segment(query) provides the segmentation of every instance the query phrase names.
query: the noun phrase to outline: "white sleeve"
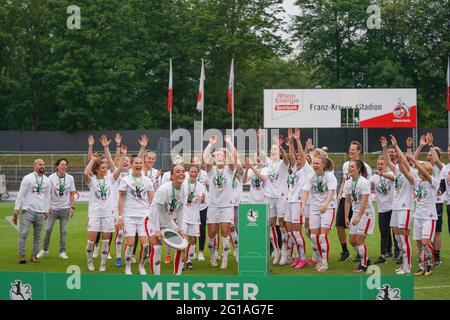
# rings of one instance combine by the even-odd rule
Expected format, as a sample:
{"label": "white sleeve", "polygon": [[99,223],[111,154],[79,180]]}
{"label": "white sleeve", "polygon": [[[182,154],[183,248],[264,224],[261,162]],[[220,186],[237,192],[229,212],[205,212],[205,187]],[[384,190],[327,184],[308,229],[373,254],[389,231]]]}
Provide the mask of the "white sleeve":
{"label": "white sleeve", "polygon": [[27,180],[27,176],[25,176],[22,180],[20,187],[15,203],[15,210],[20,210],[21,207],[26,193],[28,188],[29,188],[29,183]]}
{"label": "white sleeve", "polygon": [[156,192],[153,199],[153,202],[157,203],[160,205],[164,206],[165,202],[166,203],[165,199],[167,194],[167,189],[165,186],[161,186]]}
{"label": "white sleeve", "polygon": [[347,195],[349,195],[351,191],[349,186],[351,185],[351,181],[349,185],[349,181],[350,181],[352,180],[347,180],[344,184],[343,192]]}
{"label": "white sleeve", "polygon": [[434,189],[439,189],[440,181],[437,179],[433,177],[432,179],[432,183],[431,184]]}
{"label": "white sleeve", "polygon": [[364,181],[364,183],[362,183],[360,189],[361,187],[361,194],[364,195],[370,195],[371,191],[371,187],[369,186],[371,186],[369,181]]}
{"label": "white sleeve", "polygon": [[370,164],[369,166],[366,162],[365,164],[367,171],[367,179],[370,179],[372,176],[372,170],[370,166]]}
{"label": "white sleeve", "polygon": [[337,188],[337,181],[333,174],[329,173],[329,179],[327,179],[327,186],[328,190],[336,190]]}
{"label": "white sleeve", "polygon": [[71,177],[71,187],[69,191],[72,192],[76,192],[76,187],[75,182],[73,177]]}

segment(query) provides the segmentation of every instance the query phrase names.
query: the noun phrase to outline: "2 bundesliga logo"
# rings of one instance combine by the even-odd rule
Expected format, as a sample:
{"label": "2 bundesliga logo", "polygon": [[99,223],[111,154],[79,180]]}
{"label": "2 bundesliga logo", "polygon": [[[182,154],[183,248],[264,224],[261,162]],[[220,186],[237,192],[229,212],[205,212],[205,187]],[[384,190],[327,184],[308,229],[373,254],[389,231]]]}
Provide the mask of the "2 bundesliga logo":
{"label": "2 bundesliga logo", "polygon": [[30,284],[25,284],[20,280],[15,280],[15,283],[11,283],[10,295],[10,299],[13,300],[32,300],[32,288]]}
{"label": "2 bundesliga logo", "polygon": [[376,298],[376,300],[401,300],[401,290],[398,288],[391,288],[389,284],[385,284],[384,283],[383,288],[378,289],[378,294]]}

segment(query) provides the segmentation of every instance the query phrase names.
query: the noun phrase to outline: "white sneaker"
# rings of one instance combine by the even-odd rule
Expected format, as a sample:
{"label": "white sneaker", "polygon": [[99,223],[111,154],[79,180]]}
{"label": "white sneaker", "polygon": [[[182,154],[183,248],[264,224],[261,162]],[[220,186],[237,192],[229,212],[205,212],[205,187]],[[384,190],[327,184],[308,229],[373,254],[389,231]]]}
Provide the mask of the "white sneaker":
{"label": "white sneaker", "polygon": [[280,259],[278,264],[281,265],[285,265],[287,262],[287,257],[286,255],[282,255],[281,258],[282,259]]}
{"label": "white sneaker", "polygon": [[112,259],[112,257],[109,253],[107,259],[110,260]]}
{"label": "white sneaker", "polygon": [[61,252],[59,255],[59,257],[65,260],[69,259],[69,258],[65,252]]}
{"label": "white sneaker", "polygon": [[221,266],[220,268],[223,269],[227,269],[227,258],[224,257],[222,261]]}
{"label": "white sneaker", "polygon": [[131,268],[127,268],[126,266],[125,273],[127,275],[132,275],[132,273]]}
{"label": "white sneaker", "polygon": [[91,264],[88,264],[88,270],[91,271],[95,271],[95,267],[94,267],[93,263],[89,263]]}
{"label": "white sneaker", "polygon": [[98,246],[94,246],[93,254],[93,258],[97,258],[98,256],[98,250],[99,250]]}
{"label": "white sneaker", "polygon": [[105,272],[106,270],[106,266],[100,266],[99,272],[100,271],[101,272]]}
{"label": "white sneaker", "polygon": [[274,265],[278,264],[279,260],[280,261],[281,256],[277,251],[274,256],[273,263]]}
{"label": "white sneaker", "polygon": [[398,271],[395,273],[398,275],[408,275],[411,273],[404,271],[406,270],[402,269]]}
{"label": "white sneaker", "polygon": [[139,265],[139,271],[140,275],[147,275],[146,271],[144,266]]}
{"label": "white sneaker", "polygon": [[216,258],[212,258],[210,261],[211,265],[214,267],[218,266],[217,261],[217,259]]}
{"label": "white sneaker", "polygon": [[201,261],[205,261],[205,258],[203,252],[199,252],[198,256],[198,260]]}
{"label": "white sneaker", "polygon": [[48,255],[49,251],[47,249],[47,251],[42,249],[38,254],[37,257],[39,259],[43,257]]}

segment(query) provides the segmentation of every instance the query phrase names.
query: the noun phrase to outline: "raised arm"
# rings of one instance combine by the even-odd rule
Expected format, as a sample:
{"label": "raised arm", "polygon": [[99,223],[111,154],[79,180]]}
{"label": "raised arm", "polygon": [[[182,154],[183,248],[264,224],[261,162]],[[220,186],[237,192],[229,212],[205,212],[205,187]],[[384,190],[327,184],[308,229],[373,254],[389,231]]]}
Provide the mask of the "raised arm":
{"label": "raised arm", "polygon": [[429,183],[432,183],[432,177],[420,163],[415,157],[410,155],[406,155],[409,160],[413,161],[413,162],[415,166],[418,170],[425,178]]}
{"label": "raised arm", "polygon": [[89,135],[88,138],[88,155],[87,157],[88,161],[92,158],[93,154],[93,146],[95,142],[95,141],[92,135]]}
{"label": "raised arm", "polygon": [[282,147],[281,142],[279,145],[279,149],[283,159],[284,164],[288,167],[289,167],[289,159],[285,151]]}
{"label": "raised arm", "polygon": [[121,145],[122,137],[120,133],[116,133],[114,140],[115,139],[116,150],[114,160],[115,164],[116,163],[119,161],[120,155],[120,149]]}
{"label": "raised arm", "polygon": [[387,146],[388,144],[387,139],[383,136],[382,136],[379,141],[380,141],[383,151],[383,155],[386,161],[387,165],[390,170],[394,172],[395,170],[395,165],[391,160],[387,150]]}
{"label": "raised arm", "polygon": [[148,142],[148,138],[144,133],[142,136],[141,134],[141,138],[142,139],[138,140],[140,145],[140,149],[138,155],[139,158],[144,159],[144,156],[147,148]]}
{"label": "raised arm", "polygon": [[208,173],[210,171],[212,167],[213,161],[211,153],[213,146],[217,141],[217,137],[218,136],[214,135],[210,137],[209,142],[203,153],[203,160],[205,164],[206,168],[205,168]]}
{"label": "raised arm", "polygon": [[311,138],[307,138],[306,142],[305,143],[305,151],[308,153],[314,150],[314,146],[312,142],[312,139]]}
{"label": "raised arm", "polygon": [[257,154],[260,158],[260,159],[265,165],[267,162],[267,156],[265,152],[263,151],[262,146],[264,135],[264,129],[259,128],[257,132]]}
{"label": "raised arm", "polygon": [[293,132],[291,128],[289,128],[288,131],[288,138],[289,150],[289,154],[290,162],[292,166],[295,164],[296,160],[296,156],[294,147],[293,136]]}
{"label": "raised arm", "polygon": [[444,166],[439,157],[436,151],[435,147],[433,143],[433,135],[430,133],[429,132],[426,136],[426,138],[429,148],[431,155],[436,165],[438,166],[439,170],[443,170],[442,169]]}
{"label": "raised arm", "polygon": [[105,136],[107,135],[102,135],[100,139],[100,141],[104,149],[104,153],[109,163],[110,168],[111,172],[114,172],[116,168],[116,166],[113,160],[109,150],[109,144],[112,142]]}
{"label": "raised arm", "polygon": [[95,155],[92,155],[89,162],[86,166],[84,170],[84,171],[83,175],[85,180],[87,184],[90,184],[91,180],[91,175],[93,164],[95,163],[96,159]]}
{"label": "raised arm", "polygon": [[[403,173],[403,174],[409,182],[410,184],[414,184],[414,178],[410,173],[410,166],[406,167],[405,162],[401,161],[399,164],[399,168],[401,173]],[[412,156],[413,157],[412,155],[408,155],[408,156]]]}
{"label": "raised arm", "polygon": [[405,170],[409,172],[410,168],[410,166],[404,154],[400,148],[399,147],[396,138],[392,135],[390,135],[391,139],[391,142],[394,148],[395,148],[400,160],[400,161],[398,162],[403,163]]}
{"label": "raised arm", "polygon": [[251,159],[249,161],[249,165],[252,170],[258,178],[262,181],[266,181],[267,179],[267,177],[262,174],[262,172],[257,169],[254,165]]}
{"label": "raised arm", "polygon": [[415,159],[419,159],[420,155],[420,154],[425,146],[427,145],[426,136],[424,135],[423,134],[420,138],[420,140],[419,145],[414,154]]}
{"label": "raised arm", "polygon": [[127,146],[125,145],[121,145],[121,149],[122,155],[120,158],[118,166],[114,171],[113,174],[113,179],[116,180],[118,179],[123,169],[123,167],[127,152]]}
{"label": "raised arm", "polygon": [[224,139],[225,141],[228,146],[230,151],[229,150],[228,155],[231,155],[232,161],[232,163],[228,165],[231,170],[233,170],[237,168],[239,164],[238,157],[238,153],[230,136],[226,135],[225,134]]}
{"label": "raised arm", "polygon": [[300,140],[300,129],[296,128],[295,131],[294,138],[297,144],[298,152],[299,156],[302,158],[302,162],[306,160],[306,155],[304,151],[303,147]]}
{"label": "raised arm", "polygon": [[408,137],[406,140],[407,152],[407,154],[413,154],[412,151],[413,145],[413,141],[412,137]]}

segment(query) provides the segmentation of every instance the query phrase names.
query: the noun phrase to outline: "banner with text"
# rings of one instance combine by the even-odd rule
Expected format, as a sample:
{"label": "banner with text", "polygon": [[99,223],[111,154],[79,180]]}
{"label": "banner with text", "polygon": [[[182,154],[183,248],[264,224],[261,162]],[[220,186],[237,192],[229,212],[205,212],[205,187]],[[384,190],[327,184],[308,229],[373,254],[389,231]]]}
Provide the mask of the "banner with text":
{"label": "banner with text", "polygon": [[414,128],[417,124],[416,89],[272,89],[264,91],[264,128],[339,128],[344,127],[367,128]]}
{"label": "banner with text", "polygon": [[234,300],[297,300],[301,299],[312,300],[337,299],[364,300],[412,300],[414,276],[382,276],[376,273],[371,275],[333,276],[186,276],[179,277],[173,276],[149,276],[104,274],[56,273],[26,272],[0,272],[0,300],[71,300],[75,299],[88,300],[98,299],[103,300]]}

